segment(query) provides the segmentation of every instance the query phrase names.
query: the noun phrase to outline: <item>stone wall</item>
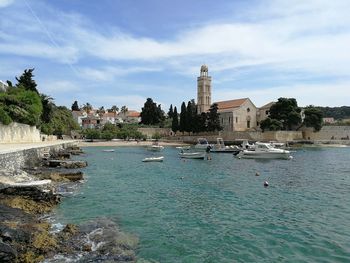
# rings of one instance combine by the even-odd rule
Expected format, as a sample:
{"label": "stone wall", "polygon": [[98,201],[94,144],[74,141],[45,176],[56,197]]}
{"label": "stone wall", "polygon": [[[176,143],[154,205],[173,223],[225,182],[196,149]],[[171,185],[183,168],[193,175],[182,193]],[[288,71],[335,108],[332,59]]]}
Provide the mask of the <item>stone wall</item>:
{"label": "stone wall", "polygon": [[172,132],[170,128],[138,128],[138,131],[142,133],[144,135],[150,138],[155,134],[157,133],[164,137],[165,136],[169,136],[173,133]]}
{"label": "stone wall", "polygon": [[323,126],[321,130],[318,132],[313,132],[312,129],[304,129],[303,134],[305,139],[314,140],[349,140],[350,136],[350,126]]}
{"label": "stone wall", "polygon": [[0,169],[12,170],[16,169],[20,169],[24,167],[32,167],[37,166],[44,156],[44,153],[48,153],[53,154],[64,148],[71,146],[74,143],[64,143],[50,146],[40,147],[22,150],[6,153],[0,154]]}
{"label": "stone wall", "polygon": [[4,125],[0,123],[0,143],[22,143],[35,142],[39,142],[41,141],[40,132],[35,126],[30,126],[25,124],[21,124],[13,122],[14,123],[12,123],[8,125]]}

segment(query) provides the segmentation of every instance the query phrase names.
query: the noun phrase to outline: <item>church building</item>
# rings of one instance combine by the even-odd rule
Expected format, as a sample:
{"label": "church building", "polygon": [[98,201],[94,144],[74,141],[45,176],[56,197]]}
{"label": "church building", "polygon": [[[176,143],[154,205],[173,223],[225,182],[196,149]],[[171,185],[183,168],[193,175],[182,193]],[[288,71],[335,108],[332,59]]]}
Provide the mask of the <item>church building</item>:
{"label": "church building", "polygon": [[[259,128],[259,122],[263,120],[261,112],[254,104],[249,98],[243,98],[231,100],[214,102],[218,105],[218,111],[220,115],[220,121],[224,131],[240,131],[255,130]],[[197,97],[198,113],[207,112],[211,105],[211,95],[212,91],[211,78],[208,74],[208,67],[205,65],[201,65],[200,75],[197,79]],[[268,111],[268,109],[263,108],[264,113]],[[273,105],[271,103],[269,106]]]}

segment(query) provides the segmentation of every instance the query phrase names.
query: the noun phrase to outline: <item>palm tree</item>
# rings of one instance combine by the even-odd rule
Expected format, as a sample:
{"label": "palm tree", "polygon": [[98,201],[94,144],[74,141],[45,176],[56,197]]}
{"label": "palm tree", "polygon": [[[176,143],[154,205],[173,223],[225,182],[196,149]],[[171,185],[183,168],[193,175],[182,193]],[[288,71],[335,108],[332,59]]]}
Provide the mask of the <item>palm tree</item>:
{"label": "palm tree", "polygon": [[84,104],[82,108],[86,113],[90,113],[90,112],[92,109],[92,105],[89,103],[85,103],[87,104]]}
{"label": "palm tree", "polygon": [[125,115],[128,111],[128,109],[125,105],[121,107],[121,112]]}

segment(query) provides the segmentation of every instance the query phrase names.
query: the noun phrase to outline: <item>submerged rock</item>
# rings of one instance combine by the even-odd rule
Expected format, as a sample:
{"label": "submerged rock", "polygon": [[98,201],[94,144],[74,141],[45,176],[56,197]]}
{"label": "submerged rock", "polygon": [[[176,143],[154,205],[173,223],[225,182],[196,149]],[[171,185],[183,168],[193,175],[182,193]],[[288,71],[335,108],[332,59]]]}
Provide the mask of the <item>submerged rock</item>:
{"label": "submerged rock", "polygon": [[69,169],[83,168],[87,166],[87,162],[85,161],[66,160],[65,160],[48,160],[47,162],[47,166],[52,167],[63,167]]}

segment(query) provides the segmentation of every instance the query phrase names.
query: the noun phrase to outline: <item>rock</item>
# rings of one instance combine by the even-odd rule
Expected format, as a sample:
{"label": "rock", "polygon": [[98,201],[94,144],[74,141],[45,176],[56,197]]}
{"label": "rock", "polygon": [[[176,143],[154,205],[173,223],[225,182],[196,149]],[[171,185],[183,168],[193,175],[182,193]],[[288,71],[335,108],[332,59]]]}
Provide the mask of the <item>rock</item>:
{"label": "rock", "polygon": [[0,262],[14,262],[17,256],[17,251],[10,246],[10,245],[5,243],[1,241],[0,242]]}
{"label": "rock", "polygon": [[82,250],[87,252],[91,252],[92,250],[92,245],[87,243],[83,245]]}
{"label": "rock", "polygon": [[49,160],[48,162],[48,166],[51,167],[63,167],[69,169],[83,168],[87,166],[87,162],[86,161],[82,161],[64,160]]}
{"label": "rock", "polygon": [[72,224],[67,224],[63,230],[62,231],[62,232],[67,233],[72,235],[77,233],[78,231],[78,227],[76,225]]}
{"label": "rock", "polygon": [[63,171],[59,169],[50,169],[44,168],[35,172],[35,175],[41,179],[49,179],[56,182],[67,181],[79,181],[84,179],[84,175],[83,172],[79,171],[71,170],[65,170]]}

